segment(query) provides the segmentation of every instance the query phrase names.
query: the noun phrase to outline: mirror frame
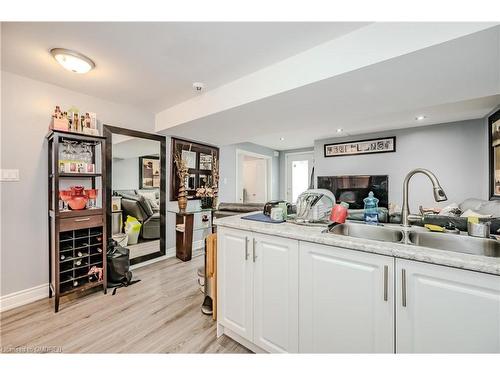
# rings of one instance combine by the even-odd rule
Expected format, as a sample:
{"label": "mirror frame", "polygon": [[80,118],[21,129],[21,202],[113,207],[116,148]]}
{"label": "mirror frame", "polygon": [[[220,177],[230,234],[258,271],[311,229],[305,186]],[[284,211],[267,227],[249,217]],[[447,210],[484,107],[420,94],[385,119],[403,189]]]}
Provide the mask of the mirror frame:
{"label": "mirror frame", "polygon": [[106,159],[106,202],[108,202],[106,206],[107,224],[107,233],[111,233],[111,224],[112,180],[112,135],[116,134],[156,141],[160,142],[160,156],[161,166],[160,189],[160,248],[158,252],[153,253],[141,256],[130,260],[131,265],[141,263],[165,255],[166,251],[166,162],[166,137],[159,135],[103,124],[103,135],[107,138],[105,151]]}
{"label": "mirror frame", "polygon": [[500,200],[500,195],[496,194],[494,188],[495,182],[494,147],[492,146],[493,142],[493,136],[492,131],[493,125],[496,121],[500,121],[500,109],[488,117],[488,157],[489,163],[488,161],[489,167],[489,190],[490,200]]}

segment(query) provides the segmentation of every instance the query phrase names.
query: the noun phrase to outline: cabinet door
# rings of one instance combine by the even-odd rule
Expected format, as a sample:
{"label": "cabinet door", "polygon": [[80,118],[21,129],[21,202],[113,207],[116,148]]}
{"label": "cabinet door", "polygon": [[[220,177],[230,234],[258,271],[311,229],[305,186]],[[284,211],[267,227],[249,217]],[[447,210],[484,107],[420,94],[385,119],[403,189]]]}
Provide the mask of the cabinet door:
{"label": "cabinet door", "polygon": [[275,236],[255,235],[253,242],[252,262],[254,260],[254,343],[260,347],[270,352],[289,352],[294,353],[298,352],[298,241]]}
{"label": "cabinet door", "polygon": [[459,352],[463,353],[500,352],[500,277],[481,273],[398,259],[396,263],[396,312],[397,352],[406,353],[446,353]]}
{"label": "cabinet door", "polygon": [[316,353],[385,353],[394,352],[394,325],[393,258],[335,247],[303,242],[299,242],[299,352]]}
{"label": "cabinet door", "polygon": [[252,237],[250,233],[244,231],[229,229],[221,227],[218,231],[218,262],[217,266],[218,274],[218,319],[220,323],[244,338],[251,341],[253,336],[253,297],[252,293],[253,289],[253,263],[251,258],[250,249]]}

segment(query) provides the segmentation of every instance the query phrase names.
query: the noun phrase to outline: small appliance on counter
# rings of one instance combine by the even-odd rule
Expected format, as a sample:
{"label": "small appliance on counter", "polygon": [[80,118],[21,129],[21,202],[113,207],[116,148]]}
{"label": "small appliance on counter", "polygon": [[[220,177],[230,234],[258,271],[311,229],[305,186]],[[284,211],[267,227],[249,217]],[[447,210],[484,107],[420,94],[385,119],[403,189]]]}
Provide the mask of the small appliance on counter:
{"label": "small appliance on counter", "polygon": [[315,223],[328,221],[331,211],[336,202],[335,197],[331,191],[324,189],[309,189],[298,196],[297,203],[297,213],[294,221],[298,224]]}
{"label": "small appliance on counter", "polygon": [[286,206],[286,212],[284,212],[285,215],[293,210],[292,209],[291,204],[287,202],[284,200],[273,200],[268,202],[264,205],[263,214],[267,216],[271,216],[271,213],[273,208],[279,208],[277,207],[285,208]]}

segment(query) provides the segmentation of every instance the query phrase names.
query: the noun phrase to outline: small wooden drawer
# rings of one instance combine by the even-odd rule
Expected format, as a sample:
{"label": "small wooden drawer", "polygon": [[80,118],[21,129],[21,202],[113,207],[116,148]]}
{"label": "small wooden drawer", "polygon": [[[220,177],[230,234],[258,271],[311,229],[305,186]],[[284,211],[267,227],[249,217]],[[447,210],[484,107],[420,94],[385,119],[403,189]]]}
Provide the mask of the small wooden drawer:
{"label": "small wooden drawer", "polygon": [[71,230],[88,228],[92,227],[101,226],[103,225],[103,219],[102,215],[91,215],[87,216],[82,216],[78,217],[66,218],[60,220],[60,231],[67,231]]}

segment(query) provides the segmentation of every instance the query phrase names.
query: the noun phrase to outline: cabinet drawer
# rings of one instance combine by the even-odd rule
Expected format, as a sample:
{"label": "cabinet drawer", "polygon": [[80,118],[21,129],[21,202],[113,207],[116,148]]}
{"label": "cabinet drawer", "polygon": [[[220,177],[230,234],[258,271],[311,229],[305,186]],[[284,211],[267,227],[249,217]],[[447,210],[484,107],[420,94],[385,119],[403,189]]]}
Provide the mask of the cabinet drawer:
{"label": "cabinet drawer", "polygon": [[60,220],[60,231],[67,231],[77,229],[81,229],[99,226],[102,226],[103,222],[102,215],[90,215],[88,216],[84,216],[69,218],[65,218]]}

